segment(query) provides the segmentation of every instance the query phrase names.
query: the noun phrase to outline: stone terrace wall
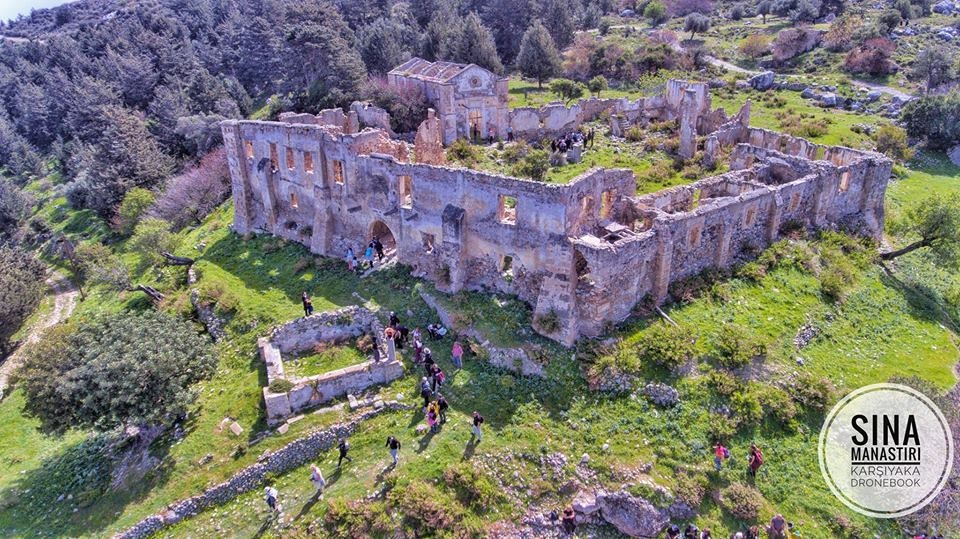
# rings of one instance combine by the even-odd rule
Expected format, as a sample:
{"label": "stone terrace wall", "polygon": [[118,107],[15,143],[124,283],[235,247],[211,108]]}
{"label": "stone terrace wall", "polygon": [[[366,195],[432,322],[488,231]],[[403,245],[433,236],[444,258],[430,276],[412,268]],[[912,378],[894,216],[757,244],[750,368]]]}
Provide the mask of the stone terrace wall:
{"label": "stone terrace wall", "polygon": [[362,422],[370,419],[386,411],[407,410],[406,406],[393,402],[387,402],[383,408],[367,411],[356,419],[346,423],[336,425],[328,429],[317,431],[292,442],[270,454],[263,460],[245,468],[226,481],[206,489],[203,493],[172,504],[165,510],[157,514],[147,517],[128,529],[113,536],[114,539],[144,539],[186,518],[190,518],[205,510],[228,502],[240,495],[254,490],[264,485],[268,474],[274,475],[284,473],[314,460],[323,452],[331,449],[337,444],[339,439],[351,435]]}

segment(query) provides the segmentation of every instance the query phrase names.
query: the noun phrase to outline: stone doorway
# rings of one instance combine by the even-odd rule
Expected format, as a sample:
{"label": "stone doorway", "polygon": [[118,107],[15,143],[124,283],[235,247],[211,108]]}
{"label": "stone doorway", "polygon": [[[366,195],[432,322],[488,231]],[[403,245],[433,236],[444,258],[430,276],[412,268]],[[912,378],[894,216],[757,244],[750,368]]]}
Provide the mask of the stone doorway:
{"label": "stone doorway", "polygon": [[469,134],[472,141],[477,142],[483,138],[484,134],[483,130],[482,111],[478,110],[469,110],[468,124],[470,130]]}
{"label": "stone doorway", "polygon": [[396,257],[397,253],[397,243],[395,237],[387,224],[383,221],[377,220],[371,225],[370,232],[370,240],[378,238],[384,247],[385,261]]}

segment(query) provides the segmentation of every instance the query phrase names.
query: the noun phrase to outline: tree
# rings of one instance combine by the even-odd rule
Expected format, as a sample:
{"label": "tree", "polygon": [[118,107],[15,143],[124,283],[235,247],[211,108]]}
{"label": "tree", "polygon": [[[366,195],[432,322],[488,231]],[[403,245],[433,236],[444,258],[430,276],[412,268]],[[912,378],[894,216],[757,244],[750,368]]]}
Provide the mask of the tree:
{"label": "tree", "polygon": [[757,6],[757,14],[761,15],[763,24],[767,23],[766,22],[766,16],[772,12],[772,0],[764,0],[759,2]]}
{"label": "tree", "polygon": [[116,292],[128,290],[131,286],[129,270],[120,257],[116,256],[110,248],[99,242],[85,242],[75,247],[75,258],[84,281],[89,284],[96,285],[106,285]]}
{"label": "tree", "polygon": [[158,218],[170,223],[174,230],[180,230],[190,225],[199,225],[205,217],[230,196],[230,178],[227,166],[225,149],[221,148],[203,157],[199,163],[169,180],[162,194],[158,197],[148,212],[149,216]]}
{"label": "tree", "polygon": [[21,223],[29,217],[33,200],[7,178],[0,177],[0,244],[4,239],[8,240],[15,234]]}
{"label": "tree", "polygon": [[742,20],[747,13],[745,5],[741,3],[737,3],[732,6],[730,12],[730,16],[731,20],[738,21]]}
{"label": "tree", "polygon": [[567,79],[556,79],[550,83],[550,90],[566,103],[583,96],[585,88],[581,83]]}
{"label": "tree", "polygon": [[878,23],[880,26],[882,35],[886,35],[890,33],[902,23],[903,19],[900,12],[894,9],[887,9],[882,12],[878,18]]}
{"label": "tree", "polygon": [[499,74],[504,70],[497,51],[496,43],[490,30],[485,27],[476,13],[471,13],[465,18],[461,35],[457,47],[457,60],[466,63],[472,63]]}
{"label": "tree", "polygon": [[608,82],[606,78],[602,75],[597,75],[588,81],[587,86],[589,90],[594,96],[599,97],[601,92],[608,89]]}
{"label": "tree", "polygon": [[184,415],[196,396],[192,385],[214,374],[216,362],[208,339],[199,335],[190,323],[153,311],[141,313],[121,312],[82,323],[76,327],[60,326],[46,333],[41,341],[29,351],[22,365],[15,374],[15,383],[23,389],[26,397],[25,412],[41,421],[41,430],[61,434],[72,428],[90,428],[101,431],[128,426],[149,426],[168,425]]}
{"label": "tree", "polygon": [[410,43],[415,43],[416,33],[409,27],[391,18],[382,17],[362,29],[360,33],[360,52],[369,73],[383,75],[410,58],[411,54]]}
{"label": "tree", "polygon": [[690,31],[690,39],[692,39],[696,33],[702,33],[708,31],[711,25],[711,22],[709,17],[699,13],[692,13],[687,15],[684,22],[684,31]]}
{"label": "tree", "polygon": [[901,118],[910,137],[923,140],[932,149],[945,149],[960,142],[960,95],[955,91],[946,95],[938,96],[926,96],[912,100],[904,106]]}
{"label": "tree", "polygon": [[0,356],[5,355],[9,339],[38,305],[42,296],[45,267],[33,254],[17,248],[0,245],[0,316]]}
{"label": "tree", "polygon": [[935,194],[911,209],[907,215],[906,230],[919,239],[901,249],[881,254],[882,260],[891,260],[921,248],[928,248],[938,261],[950,267],[956,267],[960,261],[960,196],[954,195],[948,198]]}
{"label": "tree", "polygon": [[487,0],[483,5],[481,13],[484,22],[491,31],[495,39],[497,50],[503,62],[512,63],[519,52],[520,42],[525,31],[530,25],[533,12],[532,0]]}
{"label": "tree", "polygon": [[876,76],[890,74],[896,72],[899,67],[891,60],[897,44],[888,38],[875,38],[866,41],[859,47],[849,52],[845,59],[843,68],[852,73],[866,73]]}
{"label": "tree", "polygon": [[154,202],[155,198],[153,193],[149,190],[137,187],[128,191],[120,205],[117,214],[117,222],[119,230],[123,235],[127,235],[131,234],[141,217]]}
{"label": "tree", "polygon": [[910,0],[896,0],[893,4],[893,8],[899,12],[901,16],[904,21],[911,19],[915,17],[915,11],[912,6]]}
{"label": "tree", "polygon": [[925,92],[929,93],[932,88],[938,85],[948,81],[954,76],[954,68],[952,64],[952,55],[942,46],[937,45],[923,48],[917,56],[913,68],[913,73],[915,77],[925,81]]}
{"label": "tree", "polygon": [[139,222],[136,226],[133,234],[127,244],[127,249],[140,255],[141,264],[146,266],[158,264],[162,259],[162,252],[172,252],[176,247],[178,243],[177,237],[170,230],[170,223],[154,217],[147,217]]}
{"label": "tree", "polygon": [[567,0],[540,0],[539,14],[539,18],[547,29],[558,49],[563,49],[572,42],[576,29],[573,16],[571,12],[571,3]]}
{"label": "tree", "polygon": [[542,82],[556,76],[560,71],[560,65],[561,59],[553,40],[547,30],[538,19],[527,30],[524,34],[516,62],[516,66],[525,77],[537,79],[538,87],[542,89]]}
{"label": "tree", "polygon": [[658,0],[654,0],[646,5],[643,12],[643,16],[649,20],[654,27],[662,23],[669,19],[666,6]]}

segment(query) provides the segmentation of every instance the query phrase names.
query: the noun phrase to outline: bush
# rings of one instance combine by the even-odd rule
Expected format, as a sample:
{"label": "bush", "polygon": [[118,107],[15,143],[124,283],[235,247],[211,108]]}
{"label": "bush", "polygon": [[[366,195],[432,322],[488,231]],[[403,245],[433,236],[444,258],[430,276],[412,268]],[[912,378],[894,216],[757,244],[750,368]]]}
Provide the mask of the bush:
{"label": "bush", "polygon": [[730,11],[730,18],[735,21],[739,21],[748,15],[747,9],[745,5],[741,3],[733,5]]}
{"label": "bush", "polygon": [[152,217],[147,217],[139,222],[134,229],[134,233],[127,244],[127,249],[138,254],[142,264],[155,265],[164,260],[160,253],[174,251],[178,244],[178,239],[170,230],[170,224],[160,219]]}
{"label": "bush", "polygon": [[875,136],[878,151],[885,154],[891,158],[902,162],[910,160],[913,156],[913,151],[909,146],[907,139],[907,134],[905,130],[899,127],[892,125],[882,125]]}
{"label": "bush", "polygon": [[759,394],[760,401],[767,414],[771,416],[781,424],[786,425],[790,423],[795,417],[797,413],[797,406],[786,391],[776,387],[766,386]]}
{"label": "bush", "polygon": [[736,434],[737,424],[731,419],[721,414],[711,413],[707,429],[708,438],[715,441],[729,440]]}
{"label": "bush", "polygon": [[752,34],[742,41],[738,47],[741,54],[750,59],[757,59],[771,52],[771,41],[769,37],[762,34]]}
{"label": "bush", "polygon": [[443,477],[445,484],[456,492],[458,500],[465,505],[472,505],[479,510],[488,510],[505,500],[502,488],[488,476],[478,470],[468,461],[454,464],[444,470]]}
{"label": "bush", "polygon": [[208,215],[230,196],[230,179],[225,150],[221,148],[204,156],[199,163],[167,181],[166,186],[149,211],[149,215],[168,221],[174,230],[180,230],[188,226],[201,224],[204,218]]}
{"label": "bush", "polygon": [[718,394],[724,396],[730,396],[741,387],[740,381],[734,376],[727,371],[719,370],[712,370],[706,377],[707,384]]}
{"label": "bush", "polygon": [[653,364],[670,369],[674,369],[684,364],[693,356],[695,338],[689,330],[659,320],[653,324],[645,331],[637,344],[637,355],[641,362],[648,364]]}
{"label": "bush", "polygon": [[0,357],[3,357],[8,341],[39,304],[43,295],[45,266],[34,254],[17,248],[0,245],[0,316]]}
{"label": "bush", "polygon": [[829,50],[833,52],[842,52],[850,50],[856,43],[854,40],[854,33],[861,23],[859,19],[853,16],[846,16],[834,19],[824,37],[824,46]]}
{"label": "bush", "polygon": [[721,507],[731,515],[738,519],[750,522],[755,521],[763,504],[763,496],[758,490],[743,483],[734,483],[721,491],[720,502]]}
{"label": "bush", "polygon": [[730,404],[734,419],[738,426],[751,426],[760,423],[765,415],[758,395],[753,384],[748,384],[747,387],[733,393],[730,398]]}
{"label": "bush", "polygon": [[624,134],[626,139],[631,142],[638,142],[644,139],[645,134],[642,128],[637,125],[635,125],[628,128]]}
{"label": "bush", "polygon": [[405,527],[411,531],[418,530],[431,530],[435,532],[446,532],[456,530],[460,532],[467,532],[463,508],[435,486],[426,482],[413,482],[403,488],[399,488],[391,492],[389,498],[397,507],[402,516]]}
{"label": "bush", "polygon": [[691,13],[684,19],[684,31],[690,32],[692,38],[697,33],[705,33],[711,26],[711,21],[709,17],[700,13]]}
{"label": "bush", "polygon": [[550,168],[549,156],[547,152],[543,150],[531,150],[513,169],[513,174],[523,177],[527,177],[537,180],[543,180]]}
{"label": "bush", "polygon": [[666,7],[663,3],[658,0],[653,0],[647,4],[643,11],[643,16],[647,19],[654,25],[658,25],[669,19]]}
{"label": "bush", "polygon": [[785,390],[795,402],[806,408],[819,411],[823,411],[831,401],[835,388],[831,381],[826,378],[819,378],[805,371],[799,371],[785,382]]}
{"label": "bush", "polygon": [[516,140],[518,141],[504,148],[502,152],[502,158],[509,164],[515,164],[517,163],[528,155],[532,148],[525,140]]}
{"label": "bush", "polygon": [[354,537],[358,538],[377,537],[384,537],[396,531],[396,525],[392,520],[385,503],[380,501],[354,500],[345,501],[339,500],[332,500],[324,516],[324,527],[336,537]]}
{"label": "bush", "polygon": [[781,62],[789,59],[811,50],[819,44],[820,40],[820,35],[818,31],[805,28],[790,28],[780,32],[772,44],[773,60]]}
{"label": "bush", "polygon": [[122,201],[116,217],[116,227],[122,235],[130,235],[142,216],[154,202],[154,196],[152,192],[146,189],[140,188],[133,188],[127,192]]}
{"label": "bush", "polygon": [[765,352],[766,345],[758,340],[755,334],[738,324],[725,324],[718,334],[714,343],[718,353],[717,360],[722,366],[729,368],[738,368],[748,365],[753,358]]}
{"label": "bush", "polygon": [[946,95],[934,96],[927,96],[912,100],[904,106],[902,116],[907,133],[912,137],[923,140],[931,149],[945,149],[960,142],[960,92],[953,91]]}
{"label": "bush", "polygon": [[896,48],[896,44],[888,38],[874,38],[866,41],[860,46],[849,52],[845,59],[843,68],[847,71],[853,73],[865,73],[875,76],[885,75],[895,73],[899,68],[892,60],[892,56]]}
{"label": "bush", "polygon": [[273,393],[286,393],[293,389],[295,385],[290,381],[282,378],[278,378],[271,382],[268,387],[269,391]]}
{"label": "bush", "polygon": [[474,166],[479,160],[481,156],[480,150],[476,147],[470,144],[466,139],[458,138],[450,146],[447,150],[447,158],[452,161],[458,162],[468,166]]}

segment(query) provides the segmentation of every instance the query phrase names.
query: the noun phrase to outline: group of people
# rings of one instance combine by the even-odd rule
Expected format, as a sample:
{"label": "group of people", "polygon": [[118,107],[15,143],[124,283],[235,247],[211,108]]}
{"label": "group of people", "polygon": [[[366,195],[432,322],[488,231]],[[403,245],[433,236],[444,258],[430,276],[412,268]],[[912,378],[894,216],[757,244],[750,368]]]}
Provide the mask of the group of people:
{"label": "group of people", "polygon": [[581,143],[585,147],[593,147],[595,132],[592,128],[585,134],[582,129],[556,138],[551,140],[551,153],[565,153],[577,143]]}
{"label": "group of people", "polygon": [[669,539],[712,539],[712,534],[710,530],[706,528],[700,530],[695,524],[689,523],[682,531],[678,525],[674,524],[668,528],[666,536]]}
{"label": "group of people", "polygon": [[359,260],[356,253],[352,247],[348,247],[346,253],[345,258],[349,271],[357,273],[362,272],[365,268],[372,269],[374,266],[374,256],[376,256],[378,263],[382,263],[385,256],[383,243],[375,236],[366,246],[363,253],[363,261]]}
{"label": "group of people", "polygon": [[[760,468],[764,463],[764,459],[762,451],[755,443],[751,443],[747,457],[747,471],[751,478],[755,478]],[[731,458],[730,450],[720,442],[717,442],[714,447],[714,459],[715,469],[719,472],[722,468],[724,460]]]}

